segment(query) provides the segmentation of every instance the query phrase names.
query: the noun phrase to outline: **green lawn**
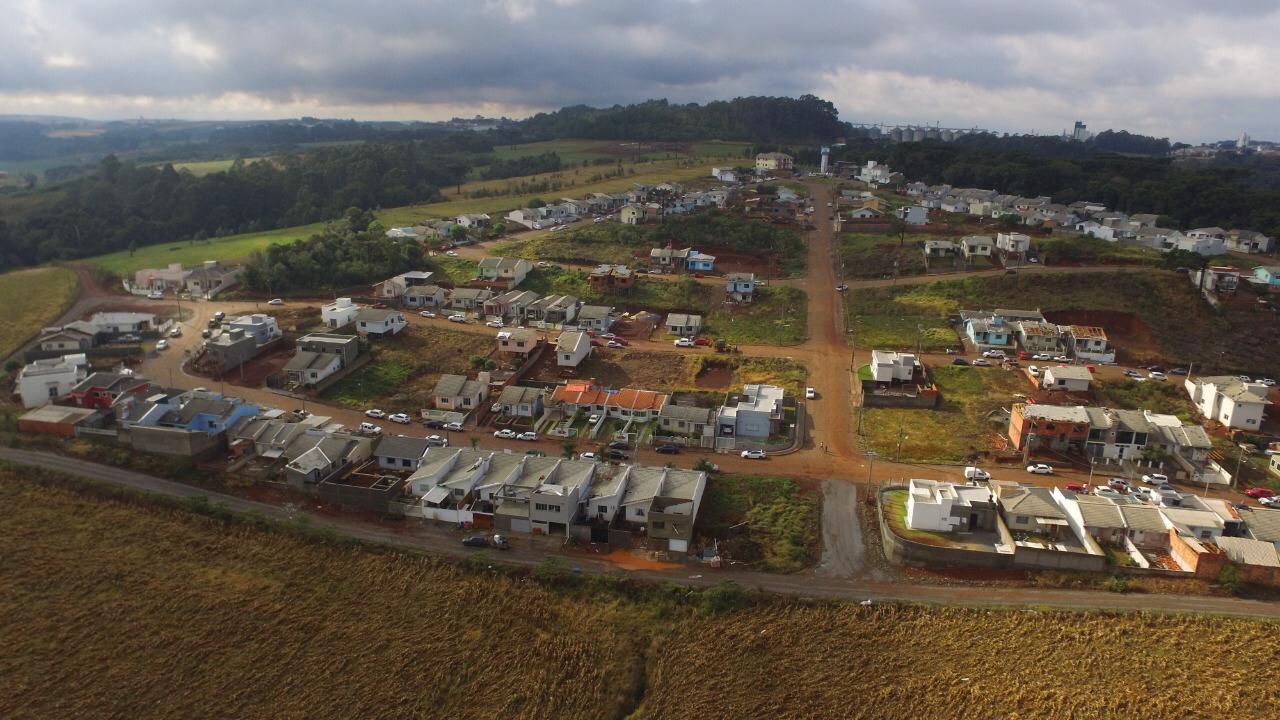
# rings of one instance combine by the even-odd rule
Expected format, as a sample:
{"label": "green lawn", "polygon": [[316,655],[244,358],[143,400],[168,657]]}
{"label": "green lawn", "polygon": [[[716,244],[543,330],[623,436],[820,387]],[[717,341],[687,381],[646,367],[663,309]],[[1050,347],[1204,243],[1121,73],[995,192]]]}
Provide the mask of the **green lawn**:
{"label": "green lawn", "polygon": [[1095,380],[1092,385],[1097,405],[1120,409],[1149,410],[1156,413],[1175,415],[1185,422],[1195,422],[1194,407],[1184,389],[1181,378],[1172,375],[1169,382],[1148,381],[1144,382],[1135,382],[1127,378]]}
{"label": "green lawn", "polygon": [[708,481],[699,516],[697,533],[717,538],[728,558],[760,569],[777,572],[797,572],[813,564],[817,557],[819,546],[819,503],[815,493],[786,478],[723,476],[713,476]]}
{"label": "green lawn", "polygon": [[59,267],[44,267],[11,272],[0,275],[0,306],[6,307],[6,311],[0,319],[0,358],[6,358],[38,333],[39,329],[52,323],[75,302],[80,290],[78,278],[72,270]]}
{"label": "green lawn", "polygon": [[935,463],[961,463],[988,449],[992,432],[1002,432],[1002,426],[987,419],[988,412],[1012,405],[1014,393],[1029,391],[1029,387],[1018,373],[1002,369],[947,365],[931,369],[931,374],[943,398],[936,409],[867,408],[863,410],[861,444],[864,449],[877,451],[886,460],[896,456],[901,435],[901,461]]}

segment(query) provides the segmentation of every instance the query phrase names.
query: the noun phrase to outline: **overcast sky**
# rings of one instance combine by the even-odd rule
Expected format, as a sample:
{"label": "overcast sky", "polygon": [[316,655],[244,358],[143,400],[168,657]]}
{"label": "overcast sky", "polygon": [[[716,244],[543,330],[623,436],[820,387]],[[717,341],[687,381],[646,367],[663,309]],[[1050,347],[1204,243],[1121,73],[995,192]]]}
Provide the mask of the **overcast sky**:
{"label": "overcast sky", "polygon": [[1243,130],[1256,138],[1280,140],[1280,3],[1257,0],[974,0],[969,2],[910,0],[643,0],[306,0],[0,0],[0,113],[60,114],[87,117],[277,118],[307,115],[369,119],[440,119],[478,114],[518,117],[571,104],[609,105],[662,97],[685,103],[753,94],[792,95],[812,92],[833,101],[847,121],[929,123],[1017,132],[1058,132],[1080,118],[1094,131],[1111,127],[1190,141],[1234,138]]}

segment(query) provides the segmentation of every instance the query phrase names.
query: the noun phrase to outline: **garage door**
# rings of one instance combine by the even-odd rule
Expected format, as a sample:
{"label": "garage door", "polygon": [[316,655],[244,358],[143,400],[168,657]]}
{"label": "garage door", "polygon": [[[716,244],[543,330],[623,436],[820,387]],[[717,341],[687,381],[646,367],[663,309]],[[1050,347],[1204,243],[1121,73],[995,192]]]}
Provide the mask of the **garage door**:
{"label": "garage door", "polygon": [[669,551],[672,552],[687,553],[688,549],[688,542],[684,539],[669,539]]}
{"label": "garage door", "polygon": [[531,523],[526,519],[511,518],[511,531],[513,532],[531,533]]}

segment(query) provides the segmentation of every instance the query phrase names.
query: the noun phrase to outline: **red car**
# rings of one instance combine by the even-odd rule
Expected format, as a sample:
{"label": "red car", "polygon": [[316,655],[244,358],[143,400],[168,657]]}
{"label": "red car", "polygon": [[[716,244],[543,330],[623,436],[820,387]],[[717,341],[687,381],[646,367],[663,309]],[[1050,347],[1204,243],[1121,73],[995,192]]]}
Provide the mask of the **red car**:
{"label": "red car", "polygon": [[611,339],[624,347],[629,345],[629,341],[624,338],[616,335]]}
{"label": "red car", "polygon": [[1064,487],[1065,490],[1078,493],[1086,493],[1087,491],[1086,486],[1080,483],[1070,482],[1072,483],[1067,483]]}
{"label": "red car", "polygon": [[1263,487],[1251,487],[1244,492],[1249,497],[1258,499],[1272,497],[1276,495],[1276,491]]}
{"label": "red car", "polygon": [[590,341],[590,345],[593,347],[602,347],[605,345],[600,340],[592,338]]}
{"label": "red car", "polygon": [[705,273],[699,272],[695,272],[692,277],[696,278],[701,279],[706,277]]}
{"label": "red car", "polygon": [[711,341],[709,338],[701,337],[696,337],[694,340],[694,344],[698,346],[711,346]]}
{"label": "red car", "polygon": [[1024,351],[1020,351],[1018,354],[1018,359],[1022,360],[1026,360],[1030,358],[1028,353]]}

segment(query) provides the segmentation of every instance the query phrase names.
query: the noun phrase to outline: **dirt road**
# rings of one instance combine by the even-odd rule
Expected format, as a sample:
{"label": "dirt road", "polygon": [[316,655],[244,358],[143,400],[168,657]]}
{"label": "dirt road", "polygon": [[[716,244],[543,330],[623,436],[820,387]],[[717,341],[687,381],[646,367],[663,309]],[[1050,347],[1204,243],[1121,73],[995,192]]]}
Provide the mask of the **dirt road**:
{"label": "dirt road", "polygon": [[814,573],[821,576],[851,578],[859,576],[866,571],[867,567],[860,523],[857,516],[857,504],[858,490],[852,483],[841,480],[827,480],[822,482],[822,514],[821,521],[822,549],[819,563]]}
{"label": "dirt road", "polygon": [[[1130,595],[1091,591],[922,585],[810,575],[780,575],[751,572],[698,570],[685,566],[670,570],[639,570],[626,573],[635,578],[706,588],[730,580],[744,587],[782,594],[849,600],[896,601],[969,606],[1006,606],[1027,605],[1079,610],[1135,610],[1280,619],[1280,604],[1249,600],[1201,596]],[[170,497],[202,496],[237,513],[257,513],[274,520],[291,520],[303,515],[311,527],[330,529],[366,541],[451,556],[474,554],[459,544],[461,535],[453,531],[403,523],[380,525],[263,503],[205,490],[164,479],[47,453],[0,447],[0,460],[50,469],[87,479]],[[516,548],[501,555],[502,562],[522,566],[533,566],[549,553],[562,554],[572,566],[589,573],[618,573],[623,569],[597,556],[557,549],[557,541],[547,538],[513,538]]]}

